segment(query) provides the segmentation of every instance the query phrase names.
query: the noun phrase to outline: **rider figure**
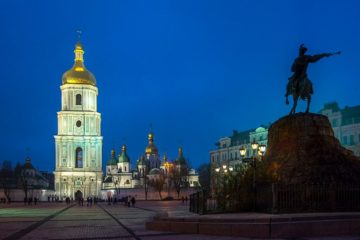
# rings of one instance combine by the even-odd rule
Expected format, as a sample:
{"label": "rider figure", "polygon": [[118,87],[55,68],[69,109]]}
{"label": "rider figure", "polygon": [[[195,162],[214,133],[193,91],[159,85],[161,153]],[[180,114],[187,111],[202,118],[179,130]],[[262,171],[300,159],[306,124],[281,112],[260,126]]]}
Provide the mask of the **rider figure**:
{"label": "rider figure", "polygon": [[[303,45],[305,44],[301,44],[299,48],[299,56],[295,59],[293,64],[292,65],[291,70],[294,74],[292,76],[287,79],[289,79],[289,83],[287,89],[286,97],[292,93],[293,92],[298,92],[300,87],[303,82],[307,80],[309,81],[310,89],[308,89],[310,94],[312,94],[313,93],[311,81],[307,78],[307,70],[309,63],[313,63],[316,62],[322,58],[331,56],[336,54],[340,54],[340,52],[332,53],[325,53],[313,55],[305,55],[305,54],[308,49]],[[286,103],[288,104],[288,100],[287,99]]]}
{"label": "rider figure", "polygon": [[314,55],[313,56],[309,55],[305,55],[305,54],[308,49],[303,45],[305,44],[301,44],[299,48],[299,55],[294,61],[293,66],[292,64],[291,70],[294,74],[288,79],[292,82],[293,90],[299,89],[299,85],[300,81],[306,78],[307,78],[307,68],[309,63],[313,63],[318,61],[319,60],[324,57],[328,57],[334,54],[329,53],[326,53]]}

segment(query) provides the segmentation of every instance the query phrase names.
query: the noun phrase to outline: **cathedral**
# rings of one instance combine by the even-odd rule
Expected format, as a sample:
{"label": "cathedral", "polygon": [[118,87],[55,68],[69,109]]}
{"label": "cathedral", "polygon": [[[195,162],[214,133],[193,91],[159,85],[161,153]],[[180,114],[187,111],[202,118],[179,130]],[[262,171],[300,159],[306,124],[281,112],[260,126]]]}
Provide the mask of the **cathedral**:
{"label": "cathedral", "polygon": [[[103,190],[116,190],[122,188],[142,188],[146,184],[145,181],[155,179],[162,175],[169,179],[174,174],[182,172],[184,173],[184,182],[187,182],[189,187],[199,187],[199,181],[198,176],[194,169],[189,169],[187,162],[183,154],[183,149],[179,148],[178,156],[174,161],[170,161],[166,155],[164,155],[161,162],[159,152],[154,142],[154,135],[151,130],[148,136],[148,143],[143,154],[139,158],[136,162],[136,166],[131,169],[130,159],[126,152],[126,146],[123,144],[121,152],[116,159],[114,148],[111,151],[111,155],[106,167],[106,174],[103,185]],[[169,184],[167,181],[165,184]]]}
{"label": "cathedral", "polygon": [[120,154],[116,157],[115,150],[111,151],[110,159],[107,163],[105,176],[103,179],[102,164],[102,150],[103,138],[101,134],[101,115],[97,110],[97,102],[98,90],[95,77],[84,65],[84,50],[81,43],[77,42],[74,52],[75,56],[74,63],[71,69],[65,72],[62,77],[61,94],[61,111],[57,112],[58,126],[58,131],[55,137],[55,144],[56,162],[54,174],[55,178],[55,194],[62,199],[66,197],[75,198],[98,197],[102,197],[102,192],[122,188],[133,189],[138,189],[143,187],[148,179],[153,179],[165,174],[167,175],[174,170],[186,169],[186,179],[190,187],[194,187],[199,186],[198,177],[194,169],[189,169],[183,156],[182,148],[179,149],[179,157],[173,162],[168,161],[165,155],[162,162],[158,150],[154,143],[154,135],[151,131],[148,135],[148,144],[140,158],[136,161],[136,166],[132,168],[130,159],[127,154],[125,145],[122,146]]}

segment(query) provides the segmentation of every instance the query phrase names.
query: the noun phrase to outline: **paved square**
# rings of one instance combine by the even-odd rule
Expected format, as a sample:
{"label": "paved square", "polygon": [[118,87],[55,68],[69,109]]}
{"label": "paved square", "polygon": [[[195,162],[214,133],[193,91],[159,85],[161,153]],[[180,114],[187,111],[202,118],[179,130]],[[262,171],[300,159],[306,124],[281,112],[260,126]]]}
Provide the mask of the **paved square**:
{"label": "paved square", "polygon": [[[179,240],[202,239],[210,239],[214,240],[219,239],[230,240],[239,238],[232,237],[182,234],[145,230],[145,222],[153,218],[157,214],[165,211],[171,216],[181,216],[186,217],[199,216],[188,212],[188,207],[180,202],[176,201],[171,202],[149,201],[139,201],[136,207],[128,207],[121,204],[113,205],[108,205],[104,202],[91,207],[81,206],[74,204],[67,206],[63,203],[41,203],[35,206],[25,206],[19,203],[14,203],[10,205],[0,205],[0,239],[106,239],[139,239],[150,240],[154,239],[158,240],[173,239]],[[319,239],[330,239],[334,240],[339,238],[316,238]],[[347,238],[345,239],[352,240],[358,238]]]}

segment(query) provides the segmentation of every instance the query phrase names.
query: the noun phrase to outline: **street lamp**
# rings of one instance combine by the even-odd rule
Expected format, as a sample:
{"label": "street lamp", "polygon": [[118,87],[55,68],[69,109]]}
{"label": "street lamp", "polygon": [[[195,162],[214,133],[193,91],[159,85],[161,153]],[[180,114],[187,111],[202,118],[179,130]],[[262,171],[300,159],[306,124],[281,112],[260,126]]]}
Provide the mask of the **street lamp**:
{"label": "street lamp", "polygon": [[259,147],[259,145],[255,140],[254,138],[253,141],[251,144],[252,149],[255,150]]}
{"label": "street lamp", "polygon": [[259,146],[259,153],[262,157],[263,156],[266,150],[266,145],[262,144]]}
{"label": "street lamp", "polygon": [[246,153],[246,148],[243,146],[242,146],[239,151],[240,151],[240,155],[242,158],[245,157]]}

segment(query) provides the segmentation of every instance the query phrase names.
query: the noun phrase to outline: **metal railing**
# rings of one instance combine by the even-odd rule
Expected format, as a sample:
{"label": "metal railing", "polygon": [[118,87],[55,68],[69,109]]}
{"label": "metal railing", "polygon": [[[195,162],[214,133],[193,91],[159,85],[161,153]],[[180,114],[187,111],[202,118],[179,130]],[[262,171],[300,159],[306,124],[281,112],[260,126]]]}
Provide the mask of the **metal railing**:
{"label": "metal railing", "polygon": [[297,212],[344,211],[360,211],[360,185],[290,185],[268,184],[266,185],[258,185],[256,196],[250,192],[242,196],[238,193],[228,196],[215,196],[211,197],[208,192],[202,191],[197,192],[190,195],[190,211],[195,213],[202,214],[217,213],[251,211],[275,213]]}

